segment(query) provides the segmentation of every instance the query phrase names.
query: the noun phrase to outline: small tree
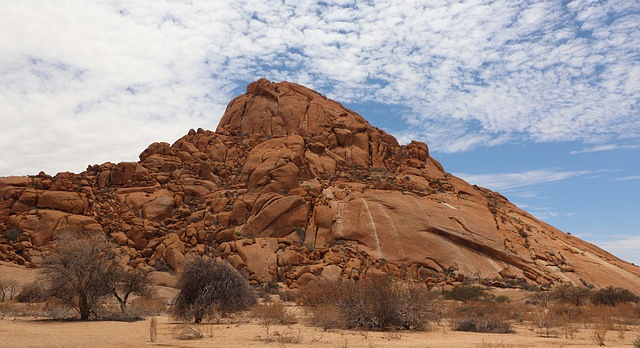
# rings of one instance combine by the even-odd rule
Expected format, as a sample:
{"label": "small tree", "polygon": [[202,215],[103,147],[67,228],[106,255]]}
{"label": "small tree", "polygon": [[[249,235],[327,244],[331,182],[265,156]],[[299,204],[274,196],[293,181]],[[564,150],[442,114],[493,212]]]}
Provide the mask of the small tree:
{"label": "small tree", "polygon": [[179,279],[177,287],[179,292],[173,302],[172,309],[172,314],[175,318],[188,321],[193,320],[197,323],[201,322],[204,317],[217,313],[226,314],[247,309],[256,303],[256,297],[243,277],[234,269],[223,263],[218,263],[213,260],[195,257],[186,263]]}
{"label": "small tree", "polygon": [[43,273],[48,283],[51,296],[59,299],[62,303],[71,307],[79,313],[81,320],[88,320],[91,314],[95,314],[94,309],[100,300],[111,293],[109,284],[113,284],[117,280],[118,267],[114,259],[114,254],[103,236],[81,237],[66,235],[59,239],[55,248],[45,255],[43,265]]}
{"label": "small tree", "polygon": [[17,292],[18,288],[18,287],[17,283],[13,280],[6,280],[0,279],[0,301],[4,301],[8,299],[13,299]]}
{"label": "small tree", "polygon": [[115,279],[112,283],[108,284],[111,292],[118,302],[122,312],[125,312],[128,299],[131,294],[136,294],[142,296],[148,296],[151,292],[151,286],[148,272],[137,270],[125,270],[118,268],[116,270]]}

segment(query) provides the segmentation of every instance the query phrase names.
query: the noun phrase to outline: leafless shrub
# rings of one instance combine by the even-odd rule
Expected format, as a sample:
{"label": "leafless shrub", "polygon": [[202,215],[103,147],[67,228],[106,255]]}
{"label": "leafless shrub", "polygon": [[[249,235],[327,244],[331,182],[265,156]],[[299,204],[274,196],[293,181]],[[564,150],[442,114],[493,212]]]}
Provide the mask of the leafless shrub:
{"label": "leafless shrub", "polygon": [[32,282],[25,284],[20,291],[15,297],[18,302],[25,303],[29,303],[44,302],[50,298],[49,290],[47,286],[42,280],[36,280]]}
{"label": "leafless shrub", "polygon": [[150,282],[149,272],[138,270],[124,270],[116,267],[113,281],[108,283],[107,284],[111,293],[117,300],[122,312],[125,312],[128,300],[131,294],[135,294],[146,297],[152,296],[153,289]]}
{"label": "leafless shrub", "polygon": [[508,319],[508,312],[501,307],[491,303],[485,302],[470,302],[451,309],[451,317],[452,329],[455,331],[480,332],[499,333],[512,333],[513,329]]}
{"label": "leafless shrub", "polygon": [[593,342],[599,346],[604,346],[605,344],[605,340],[607,331],[608,331],[606,326],[601,324],[598,324],[592,331],[590,336]]}
{"label": "leafless shrub", "polygon": [[272,303],[266,303],[257,305],[253,307],[251,313],[253,317],[259,319],[263,325],[269,325],[273,324],[286,325],[293,324],[297,322],[297,320],[293,314],[291,314],[281,302],[274,302]]}
{"label": "leafless shrub", "polygon": [[312,321],[313,325],[319,326],[326,330],[328,330],[346,327],[346,324],[340,309],[339,309],[336,304],[325,303],[311,308],[312,314]]}
{"label": "leafless shrub", "polygon": [[476,345],[477,348],[506,348],[507,346],[502,341],[493,343],[494,342],[488,342],[483,340],[480,344]]}
{"label": "leafless shrub", "polygon": [[0,302],[13,299],[14,297],[18,292],[18,287],[17,283],[13,280],[8,280],[0,279]]}
{"label": "leafless shrub", "polygon": [[302,342],[303,338],[301,331],[299,330],[296,332],[291,329],[287,329],[283,331],[275,331],[271,333],[267,330],[266,336],[261,336],[260,339],[265,342],[274,342],[282,344],[298,344]]}
{"label": "leafless shrub", "polygon": [[178,325],[172,329],[172,338],[180,340],[193,340],[200,339],[204,336],[199,326],[195,325],[181,324],[183,325]]}
{"label": "leafless shrub", "polygon": [[104,238],[100,236],[84,237],[65,235],[58,240],[57,246],[44,256],[43,272],[48,284],[50,295],[79,312],[80,320],[88,320],[91,315],[95,315],[95,308],[102,299],[110,294],[110,285],[116,281],[118,267],[114,259],[114,254]]}
{"label": "leafless shrub", "polygon": [[219,313],[226,314],[247,309],[256,303],[256,297],[243,277],[234,269],[224,263],[218,263],[213,260],[195,257],[186,263],[179,279],[177,287],[179,292],[172,304],[171,313],[173,317],[183,320],[193,320],[197,323],[201,322],[203,318]]}
{"label": "leafless shrub", "polygon": [[423,330],[428,329],[430,322],[437,320],[440,316],[441,310],[440,303],[436,295],[428,291],[425,287],[408,284],[402,284],[389,277],[366,279],[356,282],[349,281],[327,282],[318,283],[303,289],[298,295],[300,303],[313,307],[314,324],[325,328],[342,327],[383,331],[395,329],[404,329]]}

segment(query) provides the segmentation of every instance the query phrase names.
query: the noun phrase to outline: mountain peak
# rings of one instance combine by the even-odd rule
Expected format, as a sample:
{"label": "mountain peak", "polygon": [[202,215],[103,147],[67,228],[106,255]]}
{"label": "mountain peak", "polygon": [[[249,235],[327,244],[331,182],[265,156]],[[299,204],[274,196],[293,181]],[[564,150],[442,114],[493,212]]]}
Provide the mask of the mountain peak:
{"label": "mountain peak", "polygon": [[371,125],[360,115],[338,103],[304,86],[286,81],[275,83],[263,78],[248,85],[246,93],[232,100],[229,104],[216,131],[220,134],[235,135],[246,135],[254,137],[265,138],[299,135],[311,144],[319,144],[329,150],[337,149],[337,155],[346,161],[360,167],[371,166],[381,168],[388,157],[387,149],[400,146],[395,138],[383,131]]}

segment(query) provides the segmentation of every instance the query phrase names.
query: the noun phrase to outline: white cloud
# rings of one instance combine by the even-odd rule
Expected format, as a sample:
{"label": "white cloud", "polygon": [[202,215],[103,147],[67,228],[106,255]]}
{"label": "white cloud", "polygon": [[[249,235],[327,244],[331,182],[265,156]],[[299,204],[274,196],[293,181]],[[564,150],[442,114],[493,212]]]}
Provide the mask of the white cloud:
{"label": "white cloud", "polygon": [[640,175],[637,175],[633,176],[629,176],[618,178],[615,180],[622,181],[631,181],[640,180]]}
{"label": "white cloud", "polygon": [[637,265],[640,265],[640,248],[637,247],[640,245],[640,236],[635,236],[624,235],[620,236],[613,236],[608,240],[596,243],[598,246],[620,258],[628,261],[629,262],[633,262]]}
{"label": "white cloud", "polygon": [[636,144],[601,144],[585,148],[581,150],[572,151],[569,153],[573,155],[577,154],[588,153],[599,152],[610,151],[627,150],[640,149],[640,145]]}
{"label": "white cloud", "polygon": [[4,133],[0,140],[0,175],[70,170],[79,171],[92,162],[132,159],[152,141],[172,141],[196,126],[214,130],[227,102],[249,82],[261,77],[304,83],[339,101],[402,105],[413,111],[405,119],[413,128],[399,133],[427,141],[434,152],[455,152],[513,141],[562,141],[609,142],[640,137],[640,67],[639,63],[640,31],[640,3],[634,1],[562,2],[547,0],[499,2],[484,0],[422,2],[282,1],[267,2],[254,0],[194,2],[161,0],[55,1],[22,0],[6,2],[0,14],[0,120]]}
{"label": "white cloud", "polygon": [[518,188],[542,183],[555,182],[588,175],[595,173],[592,171],[557,171],[549,169],[543,169],[541,170],[534,170],[522,172],[502,173],[478,174],[454,173],[454,175],[464,179],[469,183],[485,187],[495,191],[502,191],[506,192]]}

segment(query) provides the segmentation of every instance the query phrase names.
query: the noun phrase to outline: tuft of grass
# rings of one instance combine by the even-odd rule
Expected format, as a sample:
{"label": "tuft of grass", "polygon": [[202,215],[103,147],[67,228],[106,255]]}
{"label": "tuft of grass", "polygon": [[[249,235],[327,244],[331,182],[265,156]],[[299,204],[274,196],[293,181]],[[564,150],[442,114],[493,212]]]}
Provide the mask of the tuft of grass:
{"label": "tuft of grass", "polygon": [[638,336],[637,336],[635,340],[634,340],[632,344],[634,348],[640,348],[640,335]]}
{"label": "tuft of grass", "polygon": [[193,340],[200,339],[204,336],[199,326],[195,325],[184,324],[176,326],[172,330],[172,338],[179,340]]}
{"label": "tuft of grass", "polygon": [[297,321],[296,317],[288,311],[282,302],[274,302],[272,303],[266,303],[257,305],[253,307],[251,311],[251,315],[255,318],[259,319],[262,325],[273,325],[271,324],[287,325],[296,323]]}

